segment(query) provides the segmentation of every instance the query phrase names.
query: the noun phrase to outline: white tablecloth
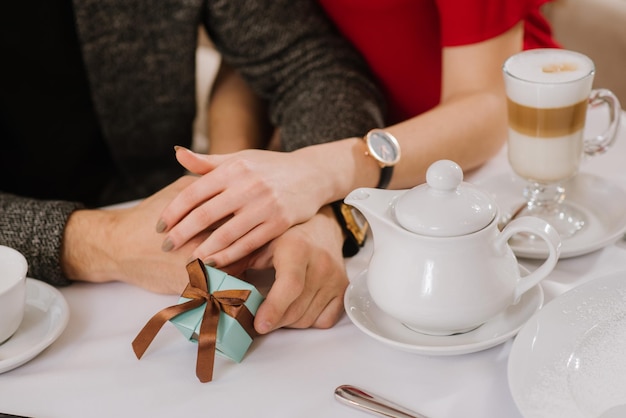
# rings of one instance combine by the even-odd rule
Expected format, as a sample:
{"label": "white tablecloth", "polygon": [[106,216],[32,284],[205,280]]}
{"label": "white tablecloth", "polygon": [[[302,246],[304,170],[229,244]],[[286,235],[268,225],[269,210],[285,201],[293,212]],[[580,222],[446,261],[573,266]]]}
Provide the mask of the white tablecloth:
{"label": "white tablecloth", "polygon": [[[121,283],[99,284],[77,283],[61,290],[71,309],[69,324],[59,339],[36,358],[21,367],[0,375],[0,411],[40,418],[216,416],[233,417],[361,417],[367,415],[336,402],[332,393],[341,384],[359,385],[434,418],[473,417],[513,418],[520,417],[509,391],[507,380],[507,362],[512,340],[485,351],[457,356],[428,356],[398,351],[365,335],[345,316],[334,328],[327,330],[279,330],[256,340],[240,365],[217,356],[213,382],[201,384],[195,376],[196,345],[185,340],[171,324],[166,324],[139,362],[133,354],[130,343],[149,318],[159,310],[176,302],[177,296],[158,295]],[[621,241],[588,255],[559,261],[557,268],[543,284],[547,301],[576,285],[610,272],[626,270],[626,242]],[[582,170],[607,177],[626,188],[626,132],[624,116],[621,133],[614,148],[608,153],[585,162]],[[467,176],[468,181],[476,181],[509,171],[504,149],[495,159],[477,172]],[[348,261],[349,274],[352,278],[366,266],[371,244],[357,257]],[[537,262],[525,260],[530,267]]]}

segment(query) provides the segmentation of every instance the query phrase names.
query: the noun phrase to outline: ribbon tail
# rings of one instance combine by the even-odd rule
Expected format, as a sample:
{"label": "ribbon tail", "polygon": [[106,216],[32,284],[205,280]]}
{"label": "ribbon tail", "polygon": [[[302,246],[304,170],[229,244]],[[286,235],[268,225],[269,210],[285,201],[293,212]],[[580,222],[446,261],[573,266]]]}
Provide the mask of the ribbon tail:
{"label": "ribbon tail", "polygon": [[203,319],[200,328],[200,334],[198,340],[198,346],[196,368],[196,374],[198,378],[202,383],[209,382],[212,380],[216,347],[217,329],[219,321],[220,310],[219,305],[213,298],[206,305]]}
{"label": "ribbon tail", "polygon": [[165,323],[172,318],[186,311],[193,309],[202,304],[205,300],[191,300],[183,304],[171,306],[156,313],[146,324],[138,334],[132,343],[133,350],[137,358],[140,359],[143,355],[157,334]]}

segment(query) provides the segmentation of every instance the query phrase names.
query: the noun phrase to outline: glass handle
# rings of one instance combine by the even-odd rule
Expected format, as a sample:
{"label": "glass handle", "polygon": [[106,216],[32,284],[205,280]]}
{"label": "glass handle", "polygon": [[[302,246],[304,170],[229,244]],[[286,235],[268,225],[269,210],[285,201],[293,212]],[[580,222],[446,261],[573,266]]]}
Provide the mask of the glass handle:
{"label": "glass handle", "polygon": [[614,144],[617,132],[620,124],[621,106],[618,98],[610,90],[604,89],[593,89],[589,99],[589,104],[591,108],[603,105],[608,105],[610,121],[608,127],[603,133],[592,138],[585,139],[584,144],[584,153],[589,156],[593,156],[604,152]]}

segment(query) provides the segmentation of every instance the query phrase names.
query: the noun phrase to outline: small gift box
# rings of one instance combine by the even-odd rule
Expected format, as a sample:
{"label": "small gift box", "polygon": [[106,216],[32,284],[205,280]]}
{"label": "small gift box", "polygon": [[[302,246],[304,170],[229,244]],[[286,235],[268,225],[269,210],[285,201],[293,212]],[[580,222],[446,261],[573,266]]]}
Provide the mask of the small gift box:
{"label": "small gift box", "polygon": [[[234,317],[228,314],[223,308],[219,313],[219,319],[216,336],[216,349],[218,353],[237,362],[241,362],[253,340],[254,333],[253,328],[245,330],[249,323],[242,324],[239,320],[248,322],[248,319]],[[263,300],[263,296],[250,284],[231,276],[220,270],[205,265],[208,276],[208,284],[209,292],[215,295],[217,291],[238,289],[250,290],[250,293],[244,303],[250,313],[255,314],[260,304]],[[204,311],[201,307],[183,313],[170,320],[181,332],[186,338],[198,342]],[[181,296],[178,304],[182,304],[192,299]]]}
{"label": "small gift box", "polygon": [[198,343],[198,352],[196,373],[201,382],[212,381],[214,357],[216,352],[237,362],[241,361],[251,344],[256,334],[253,327],[254,315],[264,298],[254,286],[229,275],[222,271],[206,266],[199,259],[187,264],[190,282],[181,296],[177,305],[171,306],[162,310],[152,317],[136,337],[132,344],[136,355],[140,358],[165,322],[170,321],[190,340]]}

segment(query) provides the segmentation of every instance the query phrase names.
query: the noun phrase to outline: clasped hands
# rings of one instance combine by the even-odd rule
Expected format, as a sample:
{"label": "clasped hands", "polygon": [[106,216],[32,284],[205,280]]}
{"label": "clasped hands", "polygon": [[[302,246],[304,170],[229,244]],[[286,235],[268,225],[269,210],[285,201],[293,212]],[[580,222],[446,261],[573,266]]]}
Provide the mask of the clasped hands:
{"label": "clasped hands", "polygon": [[275,268],[275,281],[266,298],[256,314],[255,329],[261,334],[282,327],[304,328],[308,327],[327,328],[335,324],[343,312],[343,295],[348,282],[342,255],[343,235],[330,207],[322,206],[326,197],[323,182],[323,173],[317,172],[314,165],[299,163],[291,154],[268,151],[248,150],[222,155],[199,155],[185,148],[177,147],[176,157],[185,168],[199,177],[180,191],[162,212],[156,227],[157,232],[164,236],[162,248],[165,252],[174,252],[192,242],[196,244],[191,256],[236,276],[247,269]]}

